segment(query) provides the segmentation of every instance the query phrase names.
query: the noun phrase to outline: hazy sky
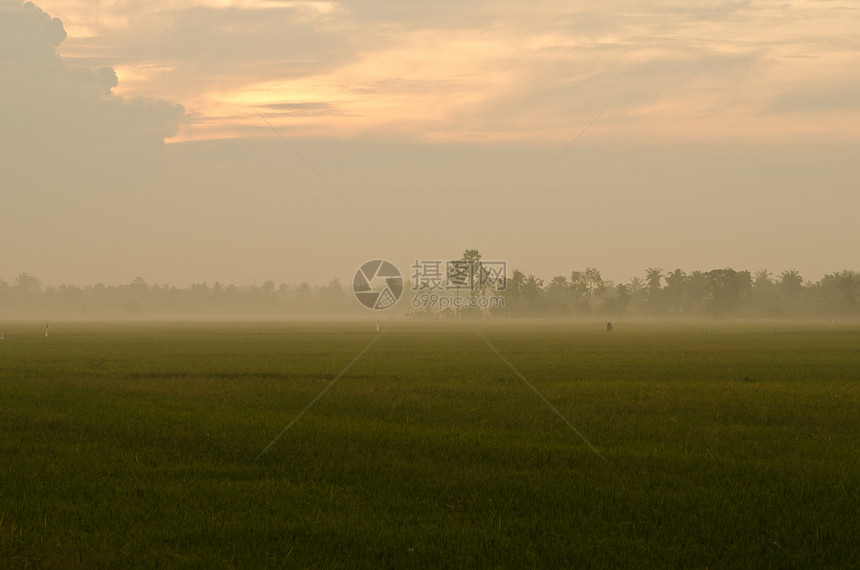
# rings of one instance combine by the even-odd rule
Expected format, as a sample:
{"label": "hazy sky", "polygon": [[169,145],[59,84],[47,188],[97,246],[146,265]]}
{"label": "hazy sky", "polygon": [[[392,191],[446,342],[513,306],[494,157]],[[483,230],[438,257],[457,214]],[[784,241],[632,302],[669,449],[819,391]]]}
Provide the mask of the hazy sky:
{"label": "hazy sky", "polygon": [[[0,1],[0,280],[28,271],[48,283],[125,283],[140,275],[149,282],[326,282],[335,276],[345,280],[367,259],[385,256],[407,271],[412,260],[456,258],[467,246],[545,279],[593,264],[611,279],[624,281],[652,266],[674,269],[798,269],[809,280],[843,268],[860,269],[860,159],[860,6],[853,2],[572,1],[490,2],[207,0],[40,0],[37,5]],[[477,234],[602,111],[599,120],[478,239]],[[368,221],[363,220],[257,114],[262,114]]]}

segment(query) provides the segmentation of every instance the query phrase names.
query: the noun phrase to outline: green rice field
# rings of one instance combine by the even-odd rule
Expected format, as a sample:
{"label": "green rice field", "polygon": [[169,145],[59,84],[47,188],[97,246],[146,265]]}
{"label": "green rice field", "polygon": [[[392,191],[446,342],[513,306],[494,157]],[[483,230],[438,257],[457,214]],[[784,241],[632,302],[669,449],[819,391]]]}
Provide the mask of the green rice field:
{"label": "green rice field", "polygon": [[855,323],[719,322],[616,323],[614,333],[605,333],[602,322],[436,322],[386,321],[377,334],[374,320],[334,322],[53,323],[46,339],[43,323],[4,323],[0,345],[0,568],[860,568],[860,325]]}

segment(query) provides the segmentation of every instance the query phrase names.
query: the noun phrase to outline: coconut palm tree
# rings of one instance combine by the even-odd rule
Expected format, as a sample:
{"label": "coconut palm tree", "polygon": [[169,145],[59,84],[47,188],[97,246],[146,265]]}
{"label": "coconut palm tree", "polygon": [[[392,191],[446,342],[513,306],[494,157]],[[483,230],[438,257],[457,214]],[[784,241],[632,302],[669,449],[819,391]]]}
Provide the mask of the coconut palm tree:
{"label": "coconut palm tree", "polygon": [[646,269],[646,279],[649,295],[656,295],[661,288],[660,280],[663,279],[662,268],[652,268],[654,267]]}
{"label": "coconut palm tree", "polygon": [[786,296],[793,299],[799,297],[802,290],[803,279],[797,270],[792,269],[784,271],[780,274],[778,285]]}
{"label": "coconut palm tree", "polygon": [[645,285],[643,280],[639,276],[634,276],[627,285],[629,293],[634,297],[641,294],[645,289]]}
{"label": "coconut palm tree", "polygon": [[662,312],[663,308],[661,283],[660,282],[663,277],[662,268],[656,267],[646,268],[647,300],[647,307],[652,314]]}
{"label": "coconut palm tree", "polygon": [[756,289],[762,289],[770,287],[773,283],[771,278],[772,274],[766,269],[761,269],[755,273],[753,284]]}
{"label": "coconut palm tree", "polygon": [[542,279],[538,278],[531,274],[525,279],[522,289],[523,300],[534,308],[538,307],[543,298],[544,293],[543,288],[544,283]]}

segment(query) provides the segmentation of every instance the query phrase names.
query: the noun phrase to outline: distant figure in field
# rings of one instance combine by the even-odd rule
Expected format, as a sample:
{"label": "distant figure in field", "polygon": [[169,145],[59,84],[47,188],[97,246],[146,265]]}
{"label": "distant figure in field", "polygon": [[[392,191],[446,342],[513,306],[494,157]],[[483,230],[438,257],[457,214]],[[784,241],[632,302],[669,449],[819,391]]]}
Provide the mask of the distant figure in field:
{"label": "distant figure in field", "polygon": [[611,322],[607,320],[606,325],[606,332],[610,332],[610,334],[613,330],[613,326]]}
{"label": "distant figure in field", "polygon": [[44,335],[46,338],[50,335],[48,335],[49,329],[49,324],[46,324],[45,333],[44,331]]}

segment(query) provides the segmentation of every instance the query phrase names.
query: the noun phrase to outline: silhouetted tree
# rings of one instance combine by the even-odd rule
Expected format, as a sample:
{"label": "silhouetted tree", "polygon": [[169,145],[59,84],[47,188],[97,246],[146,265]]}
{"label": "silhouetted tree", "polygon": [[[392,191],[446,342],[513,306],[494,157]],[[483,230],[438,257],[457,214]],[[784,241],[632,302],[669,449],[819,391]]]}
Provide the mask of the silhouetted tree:
{"label": "silhouetted tree", "polygon": [[646,299],[646,290],[644,282],[640,276],[633,276],[627,284],[627,289],[631,297],[629,310],[636,313],[643,306]]}
{"label": "silhouetted tree", "polygon": [[646,269],[647,300],[646,305],[650,314],[659,314],[663,312],[664,308],[661,281],[663,277],[662,268],[656,267]]}
{"label": "silhouetted tree", "polygon": [[608,316],[622,316],[626,314],[630,305],[632,297],[630,294],[628,286],[623,284],[618,284],[614,289],[614,295],[605,299],[603,306],[603,313]]}
{"label": "silhouetted tree", "polygon": [[753,284],[753,287],[757,289],[768,289],[773,286],[773,282],[771,278],[771,273],[766,269],[761,269],[755,273]]}
{"label": "silhouetted tree", "polygon": [[583,271],[573,271],[570,278],[569,287],[573,295],[574,301],[574,310],[579,314],[587,314],[591,312],[593,302],[604,290],[606,286],[598,269],[593,267],[588,267]]}
{"label": "silhouetted tree", "polygon": [[464,252],[461,260],[472,264],[472,271],[469,276],[469,288],[473,295],[479,292],[477,290],[479,284],[483,282],[483,267],[481,263],[481,255],[478,249],[467,249]]}
{"label": "silhouetted tree", "polygon": [[779,280],[779,289],[790,299],[795,299],[801,295],[803,279],[800,274],[796,269],[783,271],[780,275]]}
{"label": "silhouetted tree", "polygon": [[16,279],[15,284],[16,289],[22,294],[27,295],[38,293],[41,289],[41,283],[39,279],[28,273],[20,273]]}
{"label": "silhouetted tree", "polygon": [[312,293],[312,286],[305,281],[301,282],[296,290],[297,296],[300,302],[303,302],[309,299]]}
{"label": "silhouetted tree", "polygon": [[837,286],[842,294],[842,304],[852,312],[857,309],[858,301],[858,297],[860,297],[860,274],[852,270],[844,270],[836,274],[837,280]]}
{"label": "silhouetted tree", "polygon": [[730,268],[714,270],[706,273],[708,296],[705,301],[705,310],[716,316],[726,316],[736,310],[745,294],[751,287],[751,277],[748,271],[738,272]]}
{"label": "silhouetted tree", "polygon": [[527,308],[527,311],[532,314],[542,314],[544,307],[544,294],[543,287],[544,283],[542,279],[538,278],[531,274],[526,277],[522,287],[522,299]]}
{"label": "silhouetted tree", "polygon": [[662,268],[650,268],[646,269],[646,281],[648,290],[650,295],[655,295],[661,288],[661,280],[663,277]]}
{"label": "silhouetted tree", "polygon": [[693,270],[687,277],[685,283],[685,295],[684,312],[689,315],[694,315],[699,313],[703,310],[708,293],[708,280],[707,276],[704,272],[697,270]]}
{"label": "silhouetted tree", "polygon": [[507,313],[514,314],[523,310],[522,303],[522,294],[526,278],[524,273],[517,269],[514,269],[511,278],[508,282],[505,294]]}
{"label": "silhouetted tree", "polygon": [[770,317],[781,317],[785,316],[785,311],[781,304],[779,290],[768,269],[761,269],[755,273],[752,285],[752,289],[755,307],[752,309],[759,314]]}
{"label": "silhouetted tree", "polygon": [[553,313],[564,314],[569,313],[568,299],[570,295],[569,285],[565,276],[555,276],[547,286],[547,298],[550,304],[549,308]]}
{"label": "silhouetted tree", "polygon": [[[343,307],[348,296],[346,291],[341,283],[340,279],[333,279],[328,286],[321,288],[319,294],[319,299],[324,309],[329,310],[339,309]],[[398,296],[402,291],[402,281],[395,284],[399,290],[397,292]],[[396,279],[390,279],[387,283],[390,287],[394,288]]]}
{"label": "silhouetted tree", "polygon": [[576,271],[572,271],[568,285],[573,302],[575,312],[579,314],[586,314],[590,312],[589,300],[591,295],[591,290],[585,272]]}
{"label": "silhouetted tree", "polygon": [[664,292],[668,301],[668,305],[675,314],[681,313],[684,299],[684,287],[686,279],[685,273],[679,268],[666,276],[666,286]]}

